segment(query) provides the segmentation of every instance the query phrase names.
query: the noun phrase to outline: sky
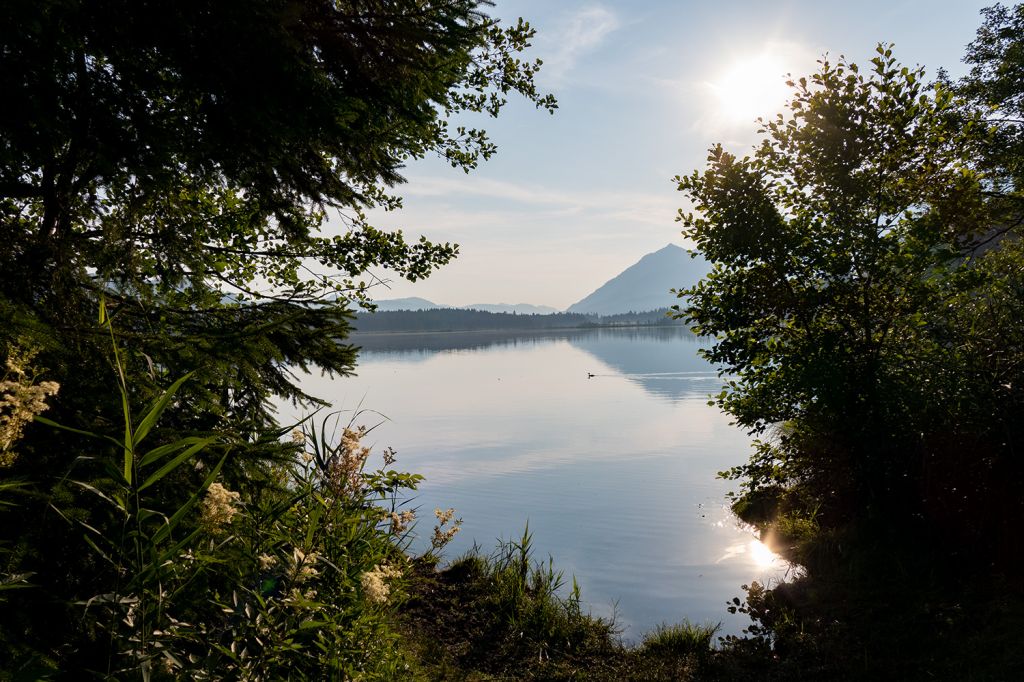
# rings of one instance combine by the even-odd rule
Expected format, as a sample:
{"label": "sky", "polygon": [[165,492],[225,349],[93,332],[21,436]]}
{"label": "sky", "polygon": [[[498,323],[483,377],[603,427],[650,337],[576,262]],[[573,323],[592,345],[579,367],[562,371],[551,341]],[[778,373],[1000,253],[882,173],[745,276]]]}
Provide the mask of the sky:
{"label": "sky", "polygon": [[687,246],[674,219],[684,200],[671,178],[703,168],[709,147],[718,142],[733,152],[746,153],[757,139],[755,118],[781,111],[787,97],[784,74],[809,75],[824,54],[866,64],[880,41],[894,44],[894,54],[904,65],[924,65],[931,76],[942,66],[955,77],[967,71],[960,58],[981,22],[980,10],[995,0],[796,0],[773,2],[749,0],[498,0],[488,13],[507,22],[523,16],[538,31],[527,56],[545,61],[537,83],[557,97],[560,106],[553,116],[513,99],[499,118],[471,121],[486,128],[500,150],[468,175],[433,157],[411,163],[404,171],[407,182],[396,190],[405,199],[402,211],[371,214],[375,225],[460,245],[460,257],[427,279],[413,284],[384,271],[374,273],[390,284],[373,288],[374,299],[419,296],[441,304],[528,303],[567,308],[646,254],[671,243]]}

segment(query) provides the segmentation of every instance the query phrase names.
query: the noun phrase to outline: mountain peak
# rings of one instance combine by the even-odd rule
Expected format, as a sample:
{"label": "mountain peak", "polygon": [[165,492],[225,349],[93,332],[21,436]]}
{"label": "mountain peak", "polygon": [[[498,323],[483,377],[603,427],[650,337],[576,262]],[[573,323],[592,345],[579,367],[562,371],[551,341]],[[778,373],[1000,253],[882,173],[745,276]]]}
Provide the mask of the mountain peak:
{"label": "mountain peak", "polygon": [[665,247],[645,255],[631,266],[586,297],[568,308],[567,312],[604,315],[631,312],[637,312],[667,308],[675,304],[677,300],[669,290],[691,287],[709,271],[709,264],[701,257],[691,258],[687,250],[677,245],[669,243]]}
{"label": "mountain peak", "polygon": [[375,301],[378,311],[383,312],[404,310],[411,311],[415,311],[433,309],[444,307],[431,301],[418,297],[408,297],[404,298],[379,300]]}

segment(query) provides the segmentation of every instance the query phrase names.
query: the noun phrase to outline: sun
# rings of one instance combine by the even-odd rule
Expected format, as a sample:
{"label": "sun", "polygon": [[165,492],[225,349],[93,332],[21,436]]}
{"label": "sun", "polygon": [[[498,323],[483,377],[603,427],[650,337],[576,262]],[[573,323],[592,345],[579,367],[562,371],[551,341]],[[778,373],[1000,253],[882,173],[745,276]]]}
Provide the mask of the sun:
{"label": "sun", "polygon": [[736,60],[709,86],[717,98],[720,115],[733,123],[750,122],[759,117],[769,117],[781,110],[789,94],[789,90],[785,83],[786,69],[780,59],[771,55],[762,54]]}

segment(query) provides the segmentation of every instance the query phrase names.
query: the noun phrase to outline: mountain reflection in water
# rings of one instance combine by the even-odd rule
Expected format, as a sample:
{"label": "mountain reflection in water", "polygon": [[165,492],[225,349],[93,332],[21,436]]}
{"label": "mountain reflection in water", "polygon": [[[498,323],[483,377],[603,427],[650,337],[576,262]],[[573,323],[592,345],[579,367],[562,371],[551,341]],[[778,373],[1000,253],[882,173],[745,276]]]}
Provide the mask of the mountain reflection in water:
{"label": "mountain reflection in water", "polygon": [[[565,342],[593,356],[597,362],[592,371],[595,380],[622,379],[638,384],[651,396],[677,400],[697,394],[705,396],[721,389],[721,378],[695,352],[699,345],[698,339],[684,327],[613,328],[578,330],[557,330],[516,334],[498,331],[419,333],[354,334],[351,341],[373,356],[388,356],[412,362],[423,361],[438,353],[492,349],[520,349]],[[680,353],[680,344],[693,345],[694,352]]]}

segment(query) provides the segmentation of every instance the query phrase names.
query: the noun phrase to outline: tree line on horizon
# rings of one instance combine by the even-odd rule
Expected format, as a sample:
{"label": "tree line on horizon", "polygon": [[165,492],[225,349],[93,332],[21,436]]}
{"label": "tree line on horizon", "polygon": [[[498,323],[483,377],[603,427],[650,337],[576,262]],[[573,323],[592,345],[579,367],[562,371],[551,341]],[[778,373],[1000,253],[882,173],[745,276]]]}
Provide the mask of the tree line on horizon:
{"label": "tree line on horizon", "polygon": [[686,327],[682,323],[669,317],[669,308],[660,310],[603,315],[574,313],[521,314],[515,313],[495,313],[477,310],[450,308],[438,308],[426,310],[406,311],[383,311],[357,314],[353,321],[355,331],[364,333],[383,332],[502,330],[534,330],[642,326],[661,326]]}

